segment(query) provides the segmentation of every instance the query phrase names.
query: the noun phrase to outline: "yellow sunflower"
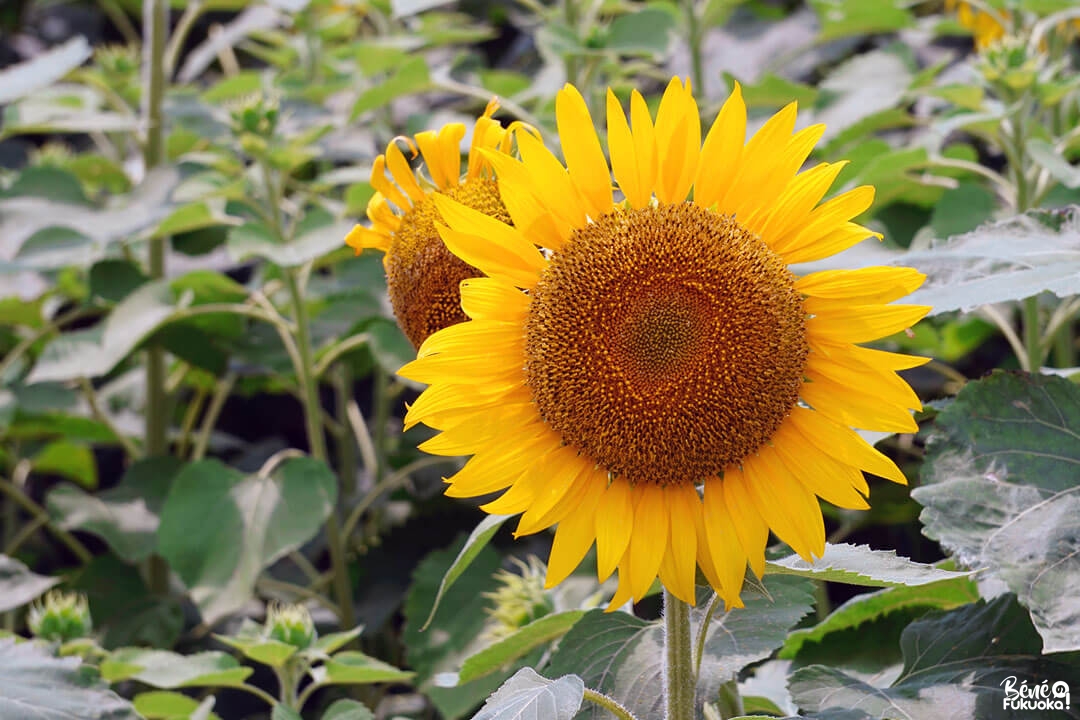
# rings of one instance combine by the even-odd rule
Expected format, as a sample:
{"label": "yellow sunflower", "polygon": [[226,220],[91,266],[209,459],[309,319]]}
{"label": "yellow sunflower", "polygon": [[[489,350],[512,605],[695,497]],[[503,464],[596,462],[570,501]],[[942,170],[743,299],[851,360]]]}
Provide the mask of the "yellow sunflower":
{"label": "yellow sunflower", "polygon": [[[461,175],[461,144],[467,128],[461,123],[447,124],[439,130],[418,133],[414,139],[395,138],[373,164],[369,182],[376,191],[366,209],[371,228],[357,224],[344,240],[359,253],[367,247],[384,252],[383,262],[387,275],[388,293],[397,321],[408,338],[416,348],[434,331],[467,320],[460,306],[459,284],[462,279],[480,276],[480,272],[447,251],[435,228],[437,213],[433,198],[437,195],[446,196],[480,212],[506,222],[511,222],[481,150],[507,151],[511,135],[492,116],[499,106],[493,99],[474,125],[465,176]],[[421,155],[429,178],[413,170],[398,144],[399,139],[406,141],[414,155]]]}
{"label": "yellow sunflower", "polygon": [[980,3],[974,3],[963,0],[946,0],[945,5],[946,11],[957,12],[957,19],[960,24],[972,32],[977,50],[984,50],[994,42],[1005,36],[1007,24],[1011,24],[1011,15],[1007,10],[991,8]]}
{"label": "yellow sunflower", "polygon": [[[437,196],[446,247],[487,276],[462,282],[462,304],[470,321],[434,333],[400,374],[430,384],[407,413],[407,426],[421,421],[443,432],[420,446],[430,454],[473,455],[449,483],[449,496],[478,496],[506,489],[483,508],[493,514],[523,514],[515,532],[526,535],[557,524],[547,575],[548,587],[565,580],[596,542],[599,579],[618,569],[619,585],[611,607],[644,596],[657,576],[677,598],[694,603],[695,565],[731,607],[738,606],[746,566],[761,577],[769,530],[808,560],[823,553],[825,537],[818,497],[845,508],[868,508],[863,470],[905,484],[902,472],[851,428],[914,432],[919,399],[896,373],[926,360],[857,346],[909,327],[927,313],[927,307],[888,304],[918,288],[925,276],[910,268],[881,267],[793,276],[787,265],[831,256],[874,234],[850,220],[871,206],[874,188],[862,186],[820,202],[844,164],[823,164],[798,172],[825,128],[819,124],[794,133],[796,105],[786,106],[745,142],[746,109],[737,85],[704,138],[690,87],[673,78],[653,120],[641,95],[633,93],[628,118],[610,89],[607,98],[608,163],[582,95],[569,84],[556,95],[556,119],[566,166],[532,136],[517,136],[521,159],[488,153],[514,226]],[[612,174],[625,200],[613,199]]]}

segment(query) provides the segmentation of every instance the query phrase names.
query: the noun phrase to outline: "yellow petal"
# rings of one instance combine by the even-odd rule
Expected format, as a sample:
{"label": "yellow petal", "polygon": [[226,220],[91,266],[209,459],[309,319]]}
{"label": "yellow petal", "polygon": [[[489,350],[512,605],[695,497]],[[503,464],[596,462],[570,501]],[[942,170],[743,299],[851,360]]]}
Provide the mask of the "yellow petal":
{"label": "yellow petal", "polygon": [[878,370],[899,371],[918,367],[929,362],[931,358],[888,352],[846,343],[833,343],[814,338],[808,338],[812,353],[819,354],[838,364],[858,369],[871,368]]}
{"label": "yellow petal", "polygon": [[931,310],[930,306],[908,305],[852,305],[832,309],[827,313],[810,318],[807,322],[807,332],[810,336],[831,342],[852,343],[866,342],[888,336],[912,326]]}
{"label": "yellow petal", "polygon": [[907,433],[916,433],[919,426],[905,407],[892,404],[860,390],[853,391],[850,385],[827,377],[808,366],[804,372],[809,381],[800,388],[800,396],[809,405],[829,418],[846,425],[862,429]]}
{"label": "yellow petal", "polygon": [[426,194],[417,181],[414,173],[402,152],[395,142],[391,142],[387,149],[386,157],[388,169],[396,182],[406,193],[414,204],[425,200]]}
{"label": "yellow petal", "polygon": [[763,577],[765,565],[764,551],[768,540],[769,529],[763,517],[756,508],[756,504],[747,487],[747,480],[741,469],[736,467],[725,468],[722,484],[726,504],[729,509],[735,532],[751,569],[758,578]]}
{"label": "yellow petal", "polygon": [[667,87],[658,108],[655,130],[656,146],[660,160],[658,176],[655,184],[656,195],[661,202],[670,203],[682,202],[686,198],[697,171],[701,145],[700,115],[688,82],[684,85],[678,78],[672,78]]}
{"label": "yellow petal", "polygon": [[358,224],[354,226],[352,230],[345,236],[345,243],[356,250],[358,255],[362,250],[370,248],[379,250],[385,252],[389,249],[391,241],[391,237],[389,236]]}
{"label": "yellow petal", "polygon": [[741,92],[741,86],[736,82],[730,95],[725,102],[707,134],[701,150],[701,156],[694,183],[694,202],[705,207],[710,207],[726,194],[738,171],[745,138],[746,124],[746,111]]}
{"label": "yellow petal", "polygon": [[618,579],[617,589],[608,605],[605,609],[605,612],[612,612],[619,609],[632,600],[632,591],[628,578],[629,574],[628,570],[620,569]]}
{"label": "yellow petal", "polygon": [[651,199],[651,182],[647,184],[643,180],[633,136],[625,115],[613,91],[609,88],[607,92],[607,138],[612,169],[615,179],[632,208],[644,208]]}
{"label": "yellow petal", "polygon": [[468,159],[467,177],[471,179],[478,176],[486,161],[484,157],[479,151],[483,148],[497,148],[505,135],[505,131],[499,122],[492,119],[499,106],[497,98],[492,98],[488,103],[484,111],[475,123],[469,150]]}
{"label": "yellow petal", "polygon": [[520,324],[528,312],[531,300],[529,296],[511,284],[495,278],[484,277],[463,280],[460,285],[461,303],[466,315],[475,320],[488,320],[503,321]]}
{"label": "yellow petal", "polygon": [[788,419],[807,441],[820,447],[827,447],[831,455],[843,462],[902,485],[908,484],[906,478],[893,461],[875,449],[853,430],[830,420],[822,414],[813,410],[800,407],[795,407]]}
{"label": "yellow petal", "polygon": [[[817,300],[841,300],[848,305],[886,304],[902,298],[920,287],[927,276],[914,268],[877,266],[852,270],[828,270],[809,274],[797,280],[794,286],[799,292],[809,296],[806,306],[808,313],[818,314],[814,304]],[[823,302],[821,308],[831,307]]]}
{"label": "yellow petal", "polygon": [[412,208],[412,204],[405,195],[386,175],[386,155],[379,155],[374,161],[369,180],[372,187],[401,210],[406,211]]}
{"label": "yellow petal", "polygon": [[792,472],[799,482],[816,495],[838,507],[853,509],[868,509],[869,505],[863,496],[869,492],[862,474],[858,469],[835,460],[828,455],[826,450],[806,442],[790,423],[785,423],[773,436],[773,446],[780,459]]}
{"label": "yellow petal", "polygon": [[539,140],[528,134],[521,134],[518,139],[518,147],[522,157],[522,161],[530,177],[532,193],[547,210],[558,218],[560,227],[577,228],[585,223],[588,210],[587,202],[567,171],[554,155]]}
{"label": "yellow petal", "polygon": [[726,502],[723,484],[728,481],[725,473],[725,479],[711,478],[706,482],[703,501],[705,530],[709,545],[709,551],[714,561],[722,588],[721,594],[729,608],[738,600],[747,567],[747,556],[735,532],[734,513]]}
{"label": "yellow petal", "polygon": [[851,363],[839,364],[812,352],[808,360],[807,369],[816,375],[820,375],[835,384],[849,388],[848,395],[862,395],[887,404],[917,411],[922,411],[921,401],[906,382],[891,371],[864,366],[860,367]]}
{"label": "yellow petal", "polygon": [[747,227],[756,232],[771,246],[776,238],[783,238],[797,228],[801,228],[809,219],[810,213],[832,185],[836,177],[847,164],[845,161],[836,163],[822,163],[795,176],[774,203],[764,205],[755,216],[747,220]]}
{"label": "yellow petal", "polygon": [[669,520],[661,486],[649,483],[643,483],[636,488],[637,501],[635,505],[629,557],[630,583],[635,600],[639,600],[647,593],[655,579],[668,542],[669,530]]}
{"label": "yellow petal", "polygon": [[743,469],[747,487],[759,511],[772,530],[805,560],[812,562],[814,555],[820,557],[824,551],[825,538],[823,521],[817,498],[795,478],[770,447],[765,447],[756,455],[743,460]]}
{"label": "yellow petal", "polygon": [[533,500],[525,511],[514,533],[515,538],[530,534],[550,526],[552,522],[543,523],[539,522],[574,490],[576,481],[587,467],[570,446],[559,446],[543,458],[536,466],[536,475],[544,479]]}
{"label": "yellow petal", "polygon": [[556,95],[556,121],[563,152],[571,178],[585,200],[588,212],[594,219],[612,210],[611,179],[606,161],[590,114],[584,99],[575,87],[568,84]]}
{"label": "yellow petal", "polygon": [[584,558],[595,539],[595,515],[597,506],[604,489],[603,485],[596,483],[588,483],[586,492],[577,508],[559,523],[553,542],[549,558],[545,587],[551,588],[563,581],[574,571]]}
{"label": "yellow petal", "polygon": [[446,480],[451,484],[444,493],[450,497],[473,497],[499,491],[511,485],[521,474],[521,468],[557,441],[546,427],[538,424],[525,432],[517,433],[512,437],[486,445],[483,454],[474,455],[457,474]]}
{"label": "yellow petal", "polygon": [[[534,525],[538,528],[543,527],[548,527],[561,521],[575,511],[587,493],[593,490],[592,486],[597,485],[601,491],[607,486],[607,474],[597,470],[592,462],[578,455],[575,471],[576,475],[565,495],[548,510],[538,517],[528,519],[530,527]],[[525,523],[530,513],[527,511],[521,522]]]}
{"label": "yellow petal", "polygon": [[630,540],[634,515],[631,486],[624,478],[616,478],[608,486],[601,500],[596,516],[596,531],[598,580],[602,582],[610,576],[622,559]]}
{"label": "yellow petal", "polygon": [[571,223],[556,217],[540,200],[536,193],[532,176],[527,168],[519,161],[507,155],[488,151],[481,151],[496,171],[501,199],[519,232],[537,246],[559,250],[572,231]]}
{"label": "yellow petal", "polygon": [[[751,138],[741,152],[739,170],[724,196],[717,201],[718,211],[725,214],[734,214],[739,211],[748,215],[755,205],[775,199],[762,197],[761,187],[780,162],[789,141],[795,123],[797,108],[796,103],[791,103],[771,117]],[[746,219],[742,214],[736,217],[741,222]]]}
{"label": "yellow petal", "polygon": [[664,584],[676,597],[692,605],[696,602],[696,582],[697,534],[696,527],[698,523],[697,516],[700,512],[700,500],[696,490],[692,485],[666,486],[665,492],[668,508],[670,531],[668,547],[662,566]]}
{"label": "yellow petal", "polygon": [[[830,256],[874,234],[864,228],[848,221],[865,211],[873,204],[875,189],[871,186],[859,186],[827,200],[812,211],[804,224],[790,228],[786,235],[774,238],[772,248],[790,262],[804,262]],[[853,234],[857,235],[853,241],[848,236]],[[863,233],[861,237],[857,236],[858,230]],[[788,259],[789,255],[797,259]]]}
{"label": "yellow petal", "polygon": [[655,134],[655,128],[646,102],[641,94],[637,90],[633,90],[631,94],[631,125],[639,177],[639,185],[647,191],[650,197],[655,183],[658,164],[658,153]]}

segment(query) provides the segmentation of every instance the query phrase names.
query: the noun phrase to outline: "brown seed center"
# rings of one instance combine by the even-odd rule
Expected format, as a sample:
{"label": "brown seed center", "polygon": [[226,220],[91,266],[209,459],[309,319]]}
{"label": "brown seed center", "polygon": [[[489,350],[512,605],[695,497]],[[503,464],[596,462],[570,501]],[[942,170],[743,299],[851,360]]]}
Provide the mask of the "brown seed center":
{"label": "brown seed center", "polygon": [[609,471],[636,482],[667,483],[699,482],[746,458],[769,440],[797,402],[808,350],[803,304],[787,266],[759,238],[729,218],[689,203],[613,212],[579,230],[550,261],[534,291],[526,333],[526,378],[541,416],[571,445]]}
{"label": "brown seed center", "polygon": [[[450,253],[439,236],[434,224],[440,217],[429,194],[404,215],[384,260],[390,301],[401,329],[417,349],[427,337],[438,330],[468,320],[461,308],[459,287],[461,280],[481,276],[481,272]],[[495,182],[485,178],[474,178],[444,193],[452,199],[507,223],[512,222],[502,202]]]}

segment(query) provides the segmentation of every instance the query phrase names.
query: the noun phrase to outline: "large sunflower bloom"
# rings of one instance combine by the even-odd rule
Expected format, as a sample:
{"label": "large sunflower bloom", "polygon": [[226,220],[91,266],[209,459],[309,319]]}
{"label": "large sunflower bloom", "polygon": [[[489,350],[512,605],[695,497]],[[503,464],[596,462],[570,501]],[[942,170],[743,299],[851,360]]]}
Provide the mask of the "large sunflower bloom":
{"label": "large sunflower bloom", "polygon": [[[913,269],[886,267],[819,272],[796,279],[786,265],[831,256],[874,234],[849,220],[870,207],[874,188],[860,187],[820,202],[844,164],[825,164],[797,173],[825,128],[819,124],[795,133],[796,105],[786,106],[745,143],[746,109],[737,85],[702,142],[698,109],[688,86],[674,79],[664,93],[655,121],[637,92],[630,101],[632,126],[610,90],[607,105],[608,164],[582,96],[569,84],[556,97],[556,118],[567,167],[530,135],[516,138],[522,159],[490,155],[513,227],[449,200],[435,199],[446,225],[438,228],[451,251],[487,275],[462,283],[462,306],[471,320],[433,334],[400,374],[430,385],[407,413],[406,424],[422,422],[443,431],[420,447],[430,453],[474,456],[448,482],[450,496],[477,496],[507,489],[484,510],[501,514],[523,513],[516,534],[529,534],[558,523],[549,561],[548,586],[563,581],[596,542],[599,579],[619,570],[619,585],[611,607],[644,596],[657,576],[679,599],[693,603],[696,565],[731,608],[738,605],[746,567],[761,577],[769,530],[809,561],[824,552],[825,534],[817,496],[844,508],[867,508],[864,470],[904,484],[900,470],[851,428],[907,432],[918,429],[909,411],[921,407],[918,398],[895,372],[925,360],[856,346],[912,326],[929,308],[888,304],[917,288],[925,277]],[[613,201],[611,173],[626,201]]]}
{"label": "large sunflower bloom", "polygon": [[395,138],[374,162],[369,181],[376,191],[366,209],[371,228],[357,224],[344,240],[359,253],[369,247],[384,252],[383,262],[387,275],[388,293],[397,321],[408,338],[416,348],[434,331],[467,320],[460,306],[459,284],[462,279],[480,276],[480,272],[453,255],[446,249],[435,228],[437,213],[433,199],[435,195],[444,195],[499,220],[510,221],[481,150],[508,151],[510,133],[491,117],[499,106],[493,99],[474,125],[465,176],[461,175],[461,143],[467,129],[460,123],[450,123],[439,130],[418,133],[413,140],[403,138],[416,153],[421,155],[430,179],[413,170]]}

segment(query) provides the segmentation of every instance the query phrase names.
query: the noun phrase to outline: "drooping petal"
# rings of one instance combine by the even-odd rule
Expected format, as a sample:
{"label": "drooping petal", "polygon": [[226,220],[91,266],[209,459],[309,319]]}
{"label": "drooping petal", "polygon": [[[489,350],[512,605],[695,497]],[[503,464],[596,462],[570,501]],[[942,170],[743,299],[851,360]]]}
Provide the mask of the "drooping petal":
{"label": "drooping petal", "polygon": [[583,196],[589,214],[594,218],[610,211],[612,207],[611,178],[603,151],[587,106],[579,91],[571,85],[567,85],[556,94],[556,120],[563,151],[570,177]]}

